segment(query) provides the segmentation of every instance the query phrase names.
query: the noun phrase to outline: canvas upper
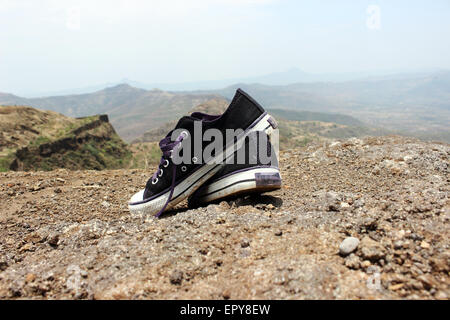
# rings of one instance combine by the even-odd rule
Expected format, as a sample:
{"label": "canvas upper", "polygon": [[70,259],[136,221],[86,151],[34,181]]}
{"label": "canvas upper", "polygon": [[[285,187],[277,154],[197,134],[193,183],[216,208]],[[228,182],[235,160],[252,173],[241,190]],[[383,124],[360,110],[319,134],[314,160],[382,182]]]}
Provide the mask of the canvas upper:
{"label": "canvas upper", "polygon": [[[201,134],[210,129],[217,129],[225,136],[226,129],[239,129],[246,130],[259,118],[265,113],[264,109],[253,99],[246,93],[242,90],[238,89],[228,108],[222,115],[214,116],[199,113],[195,113],[190,116],[185,116],[180,119],[174,129],[183,129],[187,134],[178,141],[172,137],[173,130],[169,132],[165,138],[160,142],[160,146],[163,152],[163,156],[156,172],[148,181],[145,188],[142,201],[150,200],[171,189],[177,184],[206,163],[203,162],[183,164],[175,165],[170,157],[170,149],[177,147],[185,148],[189,143],[191,150],[194,150],[194,140],[192,137],[194,133],[194,123],[199,120],[201,124]],[[210,142],[208,141],[202,141],[202,151]]]}

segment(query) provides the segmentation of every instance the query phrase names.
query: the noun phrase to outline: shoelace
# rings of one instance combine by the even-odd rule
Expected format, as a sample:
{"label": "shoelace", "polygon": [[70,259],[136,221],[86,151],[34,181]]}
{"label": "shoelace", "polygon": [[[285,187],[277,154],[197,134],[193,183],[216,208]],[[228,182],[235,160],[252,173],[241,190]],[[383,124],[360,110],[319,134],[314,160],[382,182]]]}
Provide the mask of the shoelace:
{"label": "shoelace", "polygon": [[[159,178],[163,175],[164,171],[163,167],[165,168],[169,166],[169,160],[172,156],[172,154],[181,144],[184,139],[188,137],[187,131],[182,131],[175,141],[171,141],[170,135],[163,139],[159,142],[159,146],[163,154],[161,158],[160,163],[157,171],[153,175],[151,179],[151,184],[156,184]],[[168,198],[163,208],[154,216],[157,218],[164,212],[172,198],[175,186],[176,178],[176,170],[177,166],[173,163],[172,174],[172,180],[170,188],[170,193]]]}

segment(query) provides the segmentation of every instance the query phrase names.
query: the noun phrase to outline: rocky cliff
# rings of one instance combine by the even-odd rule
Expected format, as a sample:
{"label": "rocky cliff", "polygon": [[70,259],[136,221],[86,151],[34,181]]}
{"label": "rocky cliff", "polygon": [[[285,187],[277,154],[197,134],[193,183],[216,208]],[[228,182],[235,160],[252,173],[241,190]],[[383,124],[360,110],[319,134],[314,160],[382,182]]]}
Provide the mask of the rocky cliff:
{"label": "rocky cliff", "polygon": [[124,167],[131,157],[126,145],[118,136],[109,122],[108,117],[104,115],[80,118],[70,118],[54,112],[42,111],[27,107],[0,107],[0,126],[2,130],[0,137],[0,170],[26,171],[33,170],[51,170],[56,168],[79,169],[110,169]]}

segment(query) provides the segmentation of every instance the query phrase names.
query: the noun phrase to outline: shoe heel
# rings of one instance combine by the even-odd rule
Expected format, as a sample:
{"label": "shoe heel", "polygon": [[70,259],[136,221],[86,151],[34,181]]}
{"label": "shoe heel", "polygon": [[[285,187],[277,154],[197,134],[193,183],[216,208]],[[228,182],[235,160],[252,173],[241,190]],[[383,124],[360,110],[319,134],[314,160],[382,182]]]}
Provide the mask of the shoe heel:
{"label": "shoe heel", "polygon": [[281,187],[281,177],[279,173],[261,173],[257,172],[259,173],[255,173],[255,177],[256,187],[259,188],[280,187]]}

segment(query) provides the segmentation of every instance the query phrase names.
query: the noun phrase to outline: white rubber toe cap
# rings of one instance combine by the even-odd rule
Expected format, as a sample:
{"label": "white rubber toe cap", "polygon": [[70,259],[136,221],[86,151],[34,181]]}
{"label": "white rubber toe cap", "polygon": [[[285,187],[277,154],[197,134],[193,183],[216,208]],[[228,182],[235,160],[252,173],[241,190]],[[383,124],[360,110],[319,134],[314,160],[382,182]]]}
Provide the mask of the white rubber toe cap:
{"label": "white rubber toe cap", "polygon": [[134,194],[129,201],[128,204],[131,205],[135,203],[140,202],[144,200],[143,198],[145,190],[146,189],[142,189],[142,190]]}

